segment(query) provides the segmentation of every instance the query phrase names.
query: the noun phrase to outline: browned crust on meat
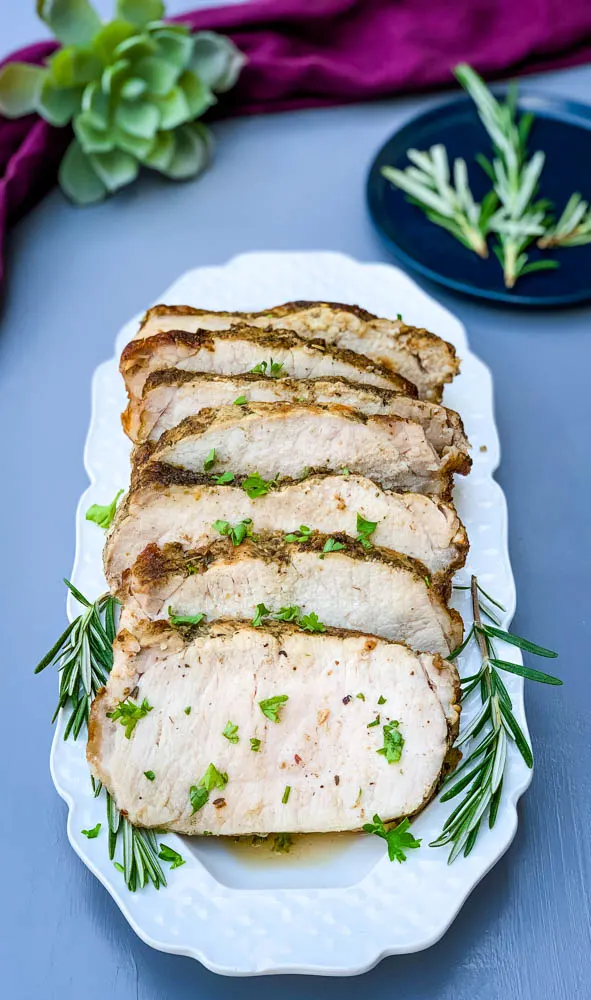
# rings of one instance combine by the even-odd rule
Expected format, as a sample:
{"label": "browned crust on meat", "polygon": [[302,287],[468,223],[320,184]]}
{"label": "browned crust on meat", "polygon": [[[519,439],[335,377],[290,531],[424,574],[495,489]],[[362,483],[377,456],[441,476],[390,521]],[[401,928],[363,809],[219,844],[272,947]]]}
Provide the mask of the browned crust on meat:
{"label": "browned crust on meat", "polygon": [[255,342],[262,352],[280,349],[288,350],[296,346],[304,350],[330,354],[338,360],[376,374],[390,381],[393,388],[415,398],[417,394],[417,388],[408,380],[362,354],[350,350],[335,347],[321,338],[310,339],[301,337],[291,331],[275,330],[264,330],[246,325],[242,325],[219,331],[165,331],[146,338],[130,341],[123,350],[120,361],[120,371],[123,377],[141,367],[143,360],[151,355],[161,346],[182,345],[196,350],[202,348],[214,350],[216,340],[223,339],[231,340],[246,339]]}
{"label": "browned crust on meat", "polygon": [[[215,562],[238,563],[249,559],[288,565],[297,551],[312,553],[329,558],[347,557],[358,562],[374,562],[407,572],[423,586],[431,589],[435,604],[449,613],[451,621],[450,632],[459,636],[460,642],[463,631],[463,622],[458,612],[445,606],[450,592],[451,574],[441,575],[438,581],[432,583],[429,571],[420,561],[392,550],[374,547],[368,550],[361,543],[344,533],[336,533],[331,536],[316,532],[300,543],[287,543],[283,533],[273,532],[246,538],[238,547],[227,537],[222,537],[199,549],[186,549],[180,542],[168,543],[161,547],[153,543],[149,544],[135,560],[130,576],[141,589],[147,591],[168,579],[205,573]],[[333,553],[323,553],[324,547],[330,536],[346,547]]]}

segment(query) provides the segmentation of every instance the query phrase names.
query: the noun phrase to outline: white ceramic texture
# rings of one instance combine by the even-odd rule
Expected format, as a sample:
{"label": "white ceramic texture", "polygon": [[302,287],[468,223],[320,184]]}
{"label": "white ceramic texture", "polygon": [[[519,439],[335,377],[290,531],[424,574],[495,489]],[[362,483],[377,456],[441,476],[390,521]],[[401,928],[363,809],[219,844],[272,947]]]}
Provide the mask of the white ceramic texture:
{"label": "white ceramic texture", "polygon": [[[132,895],[107,857],[104,798],[93,799],[84,752],[84,740],[64,742],[62,719],[58,720],[50,765],[57,790],[69,805],[68,836],[76,852],[108,890],[138,935],[148,944],[163,951],[192,956],[217,973],[236,975],[291,973],[353,975],[369,969],[385,956],[427,949],[443,935],[472,889],[508,847],[517,829],[517,803],[532,775],[514,749],[510,750],[502,800],[494,831],[484,828],[471,855],[447,866],[447,849],[429,849],[451,807],[435,801],[413,823],[413,833],[422,840],[422,849],[409,852],[406,864],[389,863],[383,841],[369,835],[350,838],[317,856],[292,859],[270,853],[256,865],[221,841],[166,836],[166,842],[182,852],[188,863],[168,874],[168,887],[157,892],[151,886]],[[473,447],[474,468],[468,478],[458,477],[454,499],[471,539],[469,563],[454,582],[464,584],[475,571],[484,587],[507,607],[502,624],[509,624],[515,608],[514,584],[508,555],[506,502],[493,474],[499,462],[499,445],[493,414],[491,373],[470,351],[463,326],[401,271],[387,264],[360,263],[339,253],[285,253],[242,254],[224,266],[189,270],[156,300],[221,310],[256,310],[289,300],[304,299],[355,303],[383,317],[401,313],[407,322],[433,331],[455,344],[463,363],[460,376],[446,389],[445,403],[460,411]],[[77,506],[77,543],[72,582],[92,600],[106,589],[101,560],[103,533],[83,517],[90,503],[107,503],[129,479],[129,445],[118,420],[126,399],[115,357],[97,368],[92,387],[92,417],[84,453],[90,484]],[[514,704],[515,713],[527,736],[521,679],[507,673],[504,678]],[[137,316],[118,333],[116,358],[137,328]],[[467,593],[455,591],[454,604],[468,621],[470,613]],[[80,831],[101,821],[104,825],[98,839],[87,840]],[[499,644],[504,659],[522,662],[517,649]],[[463,725],[470,720],[477,703],[476,697],[464,708]],[[471,674],[476,659],[462,657],[461,672]],[[72,599],[67,607],[71,618],[80,611]]]}

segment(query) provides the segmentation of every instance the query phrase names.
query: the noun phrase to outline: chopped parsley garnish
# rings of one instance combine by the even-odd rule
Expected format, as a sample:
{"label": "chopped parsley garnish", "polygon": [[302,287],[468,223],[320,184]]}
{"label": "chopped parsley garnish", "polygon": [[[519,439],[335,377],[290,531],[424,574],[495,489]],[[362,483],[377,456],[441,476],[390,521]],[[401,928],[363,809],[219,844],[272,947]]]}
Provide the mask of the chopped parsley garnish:
{"label": "chopped parsley garnish", "polygon": [[288,622],[297,621],[299,620],[301,614],[301,610],[299,606],[288,606],[278,609],[280,610],[272,615],[275,620]]}
{"label": "chopped parsley garnish", "polygon": [[357,540],[367,549],[374,547],[368,537],[377,529],[377,522],[372,522],[365,519],[361,514],[357,513],[356,520]]}
{"label": "chopped parsley garnish", "polygon": [[292,835],[288,833],[275,834],[272,850],[279,853],[288,853],[291,849],[293,842]]}
{"label": "chopped parsley garnish", "polygon": [[205,459],[203,465],[204,471],[208,471],[212,468],[215,463],[216,459],[216,452],[215,448],[212,448]]}
{"label": "chopped parsley garnish", "polygon": [[239,738],[238,734],[239,726],[228,721],[224,729],[222,734],[230,743],[235,744],[239,743]]}
{"label": "chopped parsley garnish", "polygon": [[239,546],[246,537],[252,535],[252,519],[248,518],[231,525],[228,521],[220,520],[216,520],[213,524],[214,529],[223,535],[227,536],[231,539],[233,546]]}
{"label": "chopped parsley garnish", "polygon": [[367,724],[367,728],[370,728],[379,726],[380,722],[380,715],[378,714],[375,719],[371,722]]}
{"label": "chopped parsley garnish", "polygon": [[269,493],[271,489],[276,486],[276,479],[268,480],[264,480],[257,471],[245,478],[242,484],[242,488],[251,499],[260,497]]}
{"label": "chopped parsley garnish", "polygon": [[397,313],[397,320],[403,322],[402,315],[401,313]]}
{"label": "chopped parsley garnish", "polygon": [[345,478],[349,477],[350,473],[349,469],[347,466],[343,466],[341,470],[342,474]]}
{"label": "chopped parsley garnish", "polygon": [[[170,605],[168,608],[168,616],[170,624],[174,626],[191,625],[198,625],[206,617],[204,613],[198,613],[194,615],[175,615]],[[193,575],[190,572],[189,575]]]}
{"label": "chopped parsley garnish", "polygon": [[241,406],[247,403],[247,401],[246,396],[242,395],[241,395],[235,400],[233,405],[237,405]]}
{"label": "chopped parsley garnish", "polygon": [[123,489],[119,490],[114,499],[110,504],[104,506],[96,504],[91,505],[86,512],[86,520],[94,522],[100,527],[106,530],[111,524],[115,515],[116,508],[119,497],[124,493]]}
{"label": "chopped parsley garnish", "polygon": [[89,839],[94,839],[98,837],[102,825],[99,821],[96,826],[91,829],[84,829],[80,832]]}
{"label": "chopped parsley garnish", "polygon": [[263,361],[254,366],[250,371],[250,373],[261,374],[266,374],[270,377],[274,378],[279,377],[284,366],[284,363],[274,362],[271,357],[269,362]]}
{"label": "chopped parsley garnish", "polygon": [[205,773],[197,785],[191,786],[189,796],[192,807],[192,812],[194,813],[203,807],[209,799],[209,793],[216,788],[224,789],[228,781],[228,774],[224,772],[220,772],[213,763],[210,763]]}
{"label": "chopped parsley garnish", "polygon": [[154,781],[155,779],[155,773],[151,770],[149,770],[144,772],[144,776],[150,781]]}
{"label": "chopped parsley garnish", "polygon": [[191,706],[188,706],[184,708],[184,712],[186,715],[190,715],[191,713]]}
{"label": "chopped parsley garnish", "polygon": [[356,698],[362,701],[365,701],[365,697],[364,693],[361,692],[356,695]]}
{"label": "chopped parsley garnish", "polygon": [[305,542],[314,531],[306,525],[300,525],[297,532],[290,533],[284,536],[285,543],[298,543]]}
{"label": "chopped parsley garnish", "polygon": [[271,721],[275,723],[280,723],[280,714],[285,704],[288,700],[288,695],[277,695],[259,702],[259,706],[264,715]]}
{"label": "chopped parsley garnish", "polygon": [[363,826],[363,831],[370,834],[374,834],[387,842],[389,861],[396,860],[401,863],[406,861],[406,850],[420,847],[421,841],[416,839],[409,831],[410,823],[408,818],[403,819],[395,828],[388,831],[377,813],[373,818],[373,823],[368,823]]}
{"label": "chopped parsley garnish", "polygon": [[285,788],[282,798],[282,804],[287,804],[290,796],[291,790],[291,786],[287,785]]}
{"label": "chopped parsley garnish", "polygon": [[171,870],[180,867],[186,863],[180,854],[168,846],[162,843],[160,846],[158,857],[163,860],[171,863]]}
{"label": "chopped parsley garnish", "polygon": [[234,473],[227,471],[219,475],[214,476],[213,478],[216,485],[221,485],[228,484],[234,481],[235,477]]}
{"label": "chopped parsley garnish", "polygon": [[384,746],[376,752],[385,756],[388,763],[396,763],[400,760],[405,741],[402,735],[399,731],[399,722],[395,720],[389,723],[386,723],[383,727]]}
{"label": "chopped parsley garnish", "polygon": [[335,539],[333,537],[329,537],[326,542],[323,548],[323,554],[341,550],[346,547],[344,543],[339,542]]}
{"label": "chopped parsley garnish", "polygon": [[125,729],[125,738],[130,739],[133,732],[138,721],[146,716],[154,708],[150,705],[145,697],[140,706],[129,698],[120,702],[112,712],[107,713],[107,717],[115,721],[119,720]]}
{"label": "chopped parsley garnish", "polygon": [[258,738],[250,738],[250,747],[251,751],[256,752],[260,751],[261,744],[261,740]]}
{"label": "chopped parsley garnish", "polygon": [[321,622],[320,622],[316,613],[312,612],[310,614],[301,616],[298,621],[298,624],[301,629],[313,633],[321,633],[326,631],[326,626]]}
{"label": "chopped parsley garnish", "polygon": [[382,696],[381,694],[378,700],[378,705],[382,705],[386,703],[387,699]]}
{"label": "chopped parsley garnish", "polygon": [[255,627],[260,627],[262,623],[263,618],[271,614],[270,610],[262,603],[256,605],[255,615],[252,620],[252,625]]}

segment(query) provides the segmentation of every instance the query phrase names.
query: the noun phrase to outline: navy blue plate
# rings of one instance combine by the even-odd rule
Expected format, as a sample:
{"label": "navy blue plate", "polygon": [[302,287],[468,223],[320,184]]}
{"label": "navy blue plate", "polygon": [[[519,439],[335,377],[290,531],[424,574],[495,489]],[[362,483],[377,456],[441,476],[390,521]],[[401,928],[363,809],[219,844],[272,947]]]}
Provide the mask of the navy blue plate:
{"label": "navy blue plate", "polygon": [[[554,306],[578,303],[591,299],[591,245],[541,252],[534,245],[530,251],[530,261],[549,256],[559,261],[559,269],[532,273],[520,278],[513,290],[505,289],[499,260],[491,253],[485,261],[468,250],[443,229],[430,223],[421,210],[407,201],[404,193],[392,186],[380,173],[381,166],[391,165],[401,169],[409,165],[406,153],[409,147],[424,150],[437,143],[445,144],[450,161],[459,156],[466,160],[472,192],[479,201],[490,187],[489,180],[475,161],[475,155],[480,152],[490,155],[490,141],[479,119],[472,101],[466,97],[436,107],[410,121],[391,137],[376,156],[368,176],[367,193],[369,209],[374,223],[393,254],[402,265],[434,281],[466,294],[500,302],[531,306]],[[526,92],[519,95],[519,111],[531,111],[536,115],[528,144],[530,154],[541,148],[547,155],[541,181],[540,195],[552,200],[558,217],[572,193],[578,190],[586,200],[591,201],[591,106]]]}

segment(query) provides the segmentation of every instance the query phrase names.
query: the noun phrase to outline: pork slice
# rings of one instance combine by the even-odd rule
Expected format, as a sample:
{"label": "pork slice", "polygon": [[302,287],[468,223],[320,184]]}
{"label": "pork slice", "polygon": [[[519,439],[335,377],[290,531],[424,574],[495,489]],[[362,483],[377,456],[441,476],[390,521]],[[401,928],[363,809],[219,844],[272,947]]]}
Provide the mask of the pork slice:
{"label": "pork slice", "polygon": [[145,383],[136,426],[129,428],[130,435],[137,443],[158,441],[162,434],[178,425],[183,419],[198,413],[203,409],[235,404],[236,400],[273,403],[338,404],[352,407],[367,415],[394,415],[415,421],[423,427],[427,439],[439,454],[453,463],[457,471],[467,473],[470,467],[469,446],[460,417],[456,412],[436,404],[407,397],[398,392],[349,381],[343,378],[301,380],[288,378],[274,379],[251,374],[236,376],[224,376],[170,369],[151,374]]}
{"label": "pork slice", "polygon": [[363,354],[392,371],[401,374],[418,387],[420,397],[439,402],[444,384],[451,381],[459,371],[459,361],[452,345],[422,328],[410,327],[400,319],[395,320],[380,318],[356,306],[332,303],[302,301],[289,303],[259,312],[243,313],[216,312],[188,307],[160,305],[148,310],[136,335],[139,340],[167,330],[219,330],[246,323],[259,328],[292,330],[302,338],[323,338],[327,343]]}
{"label": "pork slice", "polygon": [[[424,428],[414,421],[396,416],[367,416],[352,408],[336,405],[322,405],[253,403],[243,406],[232,406],[203,411],[182,421],[176,428],[164,434],[149,455],[148,460],[168,464],[194,472],[203,472],[205,463],[214,475],[229,471],[238,476],[258,472],[264,479],[285,478],[299,479],[311,471],[339,472],[345,467],[352,473],[368,477],[388,489],[418,492],[445,497],[450,496],[453,460],[441,457],[427,439]],[[145,457],[141,448],[137,456],[138,464]],[[215,463],[210,465],[212,451],[215,451]]]}
{"label": "pork slice", "polygon": [[230,375],[247,373],[259,365],[273,363],[282,367],[271,369],[280,375],[301,378],[341,376],[366,384],[402,391],[416,397],[416,388],[407,380],[359,354],[328,345],[323,341],[309,341],[292,332],[279,331],[263,332],[255,328],[242,326],[218,332],[198,331],[169,331],[147,338],[131,341],[122,351],[120,368],[131,401],[123,417],[124,427],[133,426],[144,383],[152,372],[170,368]]}
{"label": "pork slice", "polygon": [[107,537],[104,553],[105,575],[113,592],[123,594],[125,579],[138,554],[151,542],[161,547],[169,543],[179,543],[186,550],[206,547],[219,536],[213,525],[217,519],[233,524],[250,519],[253,532],[294,532],[302,525],[325,534],[344,533],[352,537],[357,536],[357,514],[378,526],[370,537],[374,545],[401,552],[422,562],[432,576],[433,584],[445,593],[454,571],[464,565],[468,549],[466,533],[453,505],[415,493],[400,494],[384,489],[362,476],[311,476],[304,481],[282,485],[263,496],[252,498],[238,485],[214,485],[205,477],[185,473],[172,467],[152,464],[140,475],[138,485],[122,501]]}
{"label": "pork slice", "polygon": [[289,542],[280,534],[263,534],[245,539],[237,546],[226,536],[197,551],[188,551],[176,543],[160,548],[152,543],[138,556],[128,576],[128,591],[146,618],[157,619],[169,613],[178,617],[205,614],[208,620],[231,618],[253,620],[259,604],[276,614],[283,608],[296,608],[303,617],[314,613],[324,626],[357,630],[408,643],[413,649],[447,655],[461,643],[463,626],[460,616],[448,607],[430,583],[425,566],[400,554],[367,547],[343,534],[331,538],[344,548],[325,552],[328,536],[314,535],[301,542]]}
{"label": "pork slice", "polygon": [[[96,697],[91,710],[87,756],[93,775],[102,782],[133,824],[191,834],[234,835],[358,830],[377,813],[385,822],[417,813],[434,794],[445,769],[459,720],[459,681],[455,667],[435,656],[417,655],[404,646],[363,635],[335,631],[310,636],[284,623],[257,629],[234,622],[223,622],[184,634],[161,623],[138,622],[131,632],[120,633],[115,643],[115,662],[106,688]],[[109,718],[120,702],[130,697],[140,704],[146,700],[150,709],[127,737],[119,720]],[[403,743],[399,760],[390,762],[379,751],[385,744],[384,727],[395,722]],[[211,763],[219,773],[221,786],[193,799]],[[276,722],[264,715],[260,703],[282,696]],[[447,677],[444,702],[430,677]],[[233,743],[223,735],[229,721],[235,727]],[[251,739],[261,740],[258,752],[251,749]],[[379,725],[368,726],[379,716]]]}

